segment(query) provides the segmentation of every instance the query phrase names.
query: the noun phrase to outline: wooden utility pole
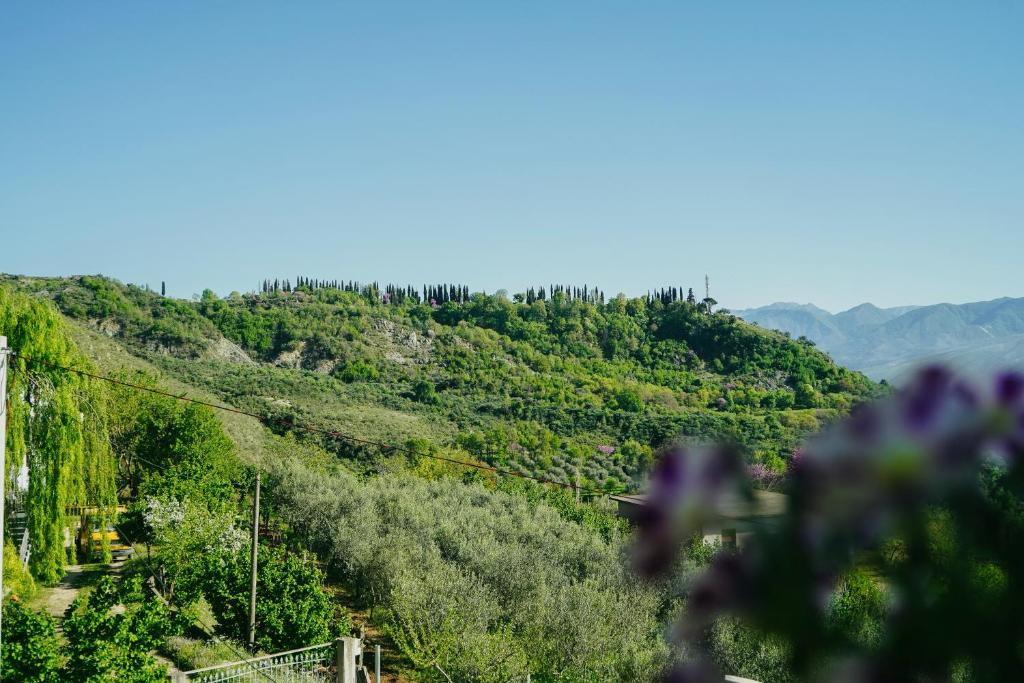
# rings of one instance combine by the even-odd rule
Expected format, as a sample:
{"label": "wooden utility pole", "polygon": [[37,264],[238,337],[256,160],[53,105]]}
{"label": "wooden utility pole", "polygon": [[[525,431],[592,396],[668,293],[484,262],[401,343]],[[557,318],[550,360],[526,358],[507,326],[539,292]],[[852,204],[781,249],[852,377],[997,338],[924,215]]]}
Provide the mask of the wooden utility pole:
{"label": "wooden utility pole", "polygon": [[[7,404],[7,393],[6,388],[9,353],[6,336],[0,335],[0,543],[4,537],[5,497],[6,467],[5,462]],[[0,551],[0,602],[4,599],[3,578],[3,553]],[[2,610],[0,610],[0,647],[2,647]]]}
{"label": "wooden utility pole", "polygon": [[251,555],[251,574],[250,595],[249,628],[248,640],[250,649],[255,650],[256,624],[256,607],[258,540],[260,495],[260,474],[257,470],[256,476],[253,509]]}

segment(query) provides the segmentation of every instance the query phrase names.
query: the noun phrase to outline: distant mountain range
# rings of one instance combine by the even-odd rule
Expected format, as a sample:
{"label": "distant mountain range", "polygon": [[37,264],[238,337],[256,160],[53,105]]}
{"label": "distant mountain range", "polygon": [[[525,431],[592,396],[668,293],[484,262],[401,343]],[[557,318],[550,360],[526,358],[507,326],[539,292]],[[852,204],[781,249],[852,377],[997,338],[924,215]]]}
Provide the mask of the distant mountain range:
{"label": "distant mountain range", "polygon": [[1001,298],[990,301],[961,304],[944,304],[880,308],[868,302],[834,315],[812,304],[780,303],[733,313],[763,327],[783,331],[794,337],[806,336],[843,365],[861,371],[875,379],[897,380],[918,365],[929,362],[944,362],[968,371],[980,371],[1009,366],[1024,368],[1024,298]]}

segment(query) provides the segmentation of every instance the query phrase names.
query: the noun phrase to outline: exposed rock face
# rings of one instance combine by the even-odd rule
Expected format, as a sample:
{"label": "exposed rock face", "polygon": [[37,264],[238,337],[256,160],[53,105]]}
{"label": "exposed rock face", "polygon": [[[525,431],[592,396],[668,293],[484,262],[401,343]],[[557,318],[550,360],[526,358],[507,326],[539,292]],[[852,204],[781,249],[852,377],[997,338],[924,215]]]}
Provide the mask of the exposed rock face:
{"label": "exposed rock face", "polygon": [[432,330],[428,331],[426,335],[420,333],[415,330],[386,319],[379,319],[373,322],[374,335],[385,359],[400,365],[414,365],[428,362],[434,343],[434,334]]}
{"label": "exposed rock face", "polygon": [[401,365],[404,365],[410,362],[410,360],[397,351],[389,351],[385,353],[385,358],[390,361],[394,362]]}
{"label": "exposed rock face", "polygon": [[242,348],[227,338],[222,337],[210,343],[204,355],[208,359],[224,361],[243,364],[256,364]]}
{"label": "exposed rock face", "polygon": [[312,365],[311,369],[320,374],[328,375],[332,373],[338,364],[338,361],[334,359],[321,359]]}
{"label": "exposed rock face", "polygon": [[273,363],[275,366],[292,369],[300,369],[303,365],[303,359],[307,345],[305,341],[301,341],[293,350],[282,352]]}
{"label": "exposed rock face", "polygon": [[107,337],[116,337],[121,333],[122,329],[121,325],[113,319],[106,318],[108,319],[95,319],[89,321],[95,328]]}

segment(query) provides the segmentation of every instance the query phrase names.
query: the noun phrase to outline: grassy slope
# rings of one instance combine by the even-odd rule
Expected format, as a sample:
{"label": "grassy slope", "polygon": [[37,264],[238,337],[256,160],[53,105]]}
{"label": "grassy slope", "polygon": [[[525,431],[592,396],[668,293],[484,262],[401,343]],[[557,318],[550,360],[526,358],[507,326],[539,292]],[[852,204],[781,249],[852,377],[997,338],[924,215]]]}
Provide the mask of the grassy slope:
{"label": "grassy slope", "polygon": [[[219,397],[203,389],[181,381],[164,372],[146,360],[130,353],[125,347],[86,324],[70,318],[66,318],[70,332],[82,353],[93,360],[101,374],[114,375],[125,372],[141,371],[160,377],[162,387],[168,391],[184,396],[215,403],[219,401]],[[236,444],[243,460],[254,463],[260,462],[267,447],[267,434],[260,422],[250,417],[224,411],[216,411],[228,434]]]}

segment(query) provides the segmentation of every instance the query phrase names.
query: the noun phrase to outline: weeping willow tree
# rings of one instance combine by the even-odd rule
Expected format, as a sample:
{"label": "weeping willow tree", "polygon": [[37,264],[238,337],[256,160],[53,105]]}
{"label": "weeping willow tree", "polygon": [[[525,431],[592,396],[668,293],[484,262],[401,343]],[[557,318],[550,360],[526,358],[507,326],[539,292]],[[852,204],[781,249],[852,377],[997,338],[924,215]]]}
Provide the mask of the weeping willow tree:
{"label": "weeping willow tree", "polygon": [[54,306],[0,287],[0,334],[7,335],[9,347],[19,355],[10,358],[7,401],[9,405],[5,489],[10,495],[17,490],[15,483],[21,464],[28,464],[28,487],[21,502],[27,515],[32,551],[29,564],[33,575],[45,583],[53,583],[61,578],[68,555],[65,529],[68,525],[68,507],[95,506],[101,518],[112,516],[116,503],[116,461],[111,455],[107,436],[104,388],[95,380],[54,368],[37,361],[84,369],[90,364],[79,352]]}

